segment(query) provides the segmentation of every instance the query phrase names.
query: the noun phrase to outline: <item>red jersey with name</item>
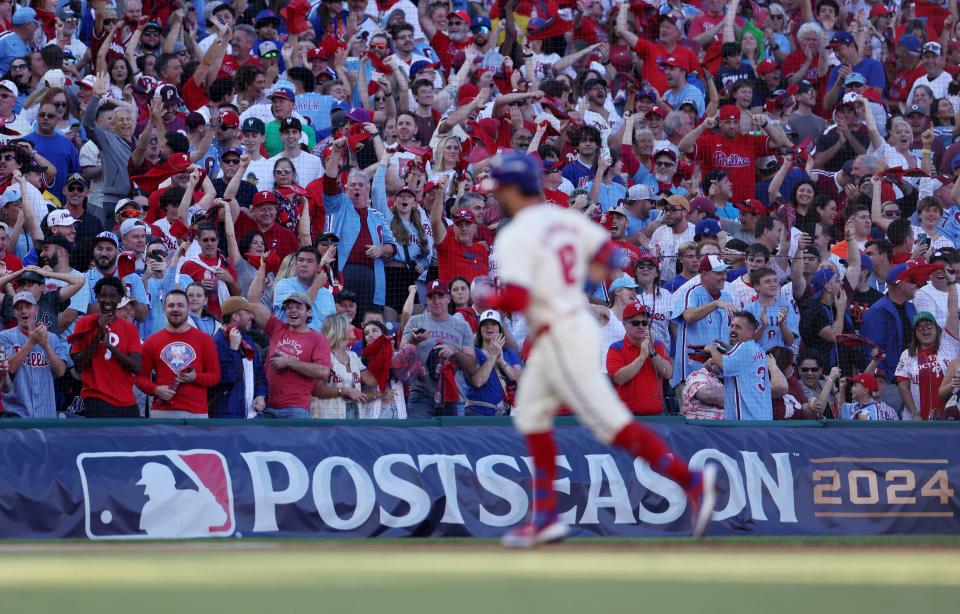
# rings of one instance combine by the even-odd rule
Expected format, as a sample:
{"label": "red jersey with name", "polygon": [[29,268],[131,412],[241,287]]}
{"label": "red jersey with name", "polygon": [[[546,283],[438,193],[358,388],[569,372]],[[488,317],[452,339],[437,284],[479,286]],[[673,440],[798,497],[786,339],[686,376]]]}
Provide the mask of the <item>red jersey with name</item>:
{"label": "red jersey with name", "polygon": [[775,154],[768,136],[748,135],[739,135],[733,139],[728,139],[718,133],[701,135],[695,145],[694,156],[702,165],[702,173],[705,177],[710,171],[719,170],[727,172],[733,185],[733,201],[738,202],[754,197],[756,178],[755,165],[757,158]]}

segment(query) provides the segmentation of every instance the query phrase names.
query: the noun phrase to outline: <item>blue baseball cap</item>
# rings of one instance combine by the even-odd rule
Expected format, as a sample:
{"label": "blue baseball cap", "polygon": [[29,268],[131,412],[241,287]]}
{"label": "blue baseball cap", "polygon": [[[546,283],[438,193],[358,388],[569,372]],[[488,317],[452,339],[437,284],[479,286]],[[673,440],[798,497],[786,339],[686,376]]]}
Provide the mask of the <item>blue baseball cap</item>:
{"label": "blue baseball cap", "polygon": [[111,242],[119,249],[120,245],[120,241],[114,233],[109,231],[104,231],[96,235],[95,239],[95,243],[99,243],[101,241],[106,240]]}
{"label": "blue baseball cap", "polygon": [[843,31],[834,32],[827,47],[828,48],[835,48],[841,45],[846,45],[855,44],[855,41],[853,37],[849,32]]}
{"label": "blue baseball cap", "polygon": [[897,278],[907,271],[908,267],[909,266],[905,263],[890,267],[886,280],[887,284],[893,284],[899,281]]}
{"label": "blue baseball cap", "polygon": [[489,33],[492,28],[491,20],[485,16],[481,15],[472,18],[470,29],[474,34],[485,28],[486,29],[484,33]]}
{"label": "blue baseball cap", "polygon": [[862,269],[867,271],[872,275],[874,272],[874,265],[871,257],[865,253],[861,252],[860,254],[861,264]]}
{"label": "blue baseball cap", "polygon": [[639,287],[637,283],[629,276],[623,276],[613,281],[608,288],[608,292],[612,294],[620,289],[625,288],[635,289]]}
{"label": "blue baseball cap", "polygon": [[542,173],[539,164],[529,154],[511,151],[495,158],[491,171],[490,178],[499,186],[516,185],[524,195],[534,195],[542,192]]}
{"label": "blue baseball cap", "polygon": [[832,269],[820,269],[813,274],[810,281],[810,285],[812,290],[812,294],[814,298],[819,299],[822,295],[824,293],[826,284],[830,282],[836,274]]}
{"label": "blue baseball cap", "polygon": [[696,224],[695,228],[694,241],[698,240],[703,237],[716,237],[722,229],[718,220],[711,218],[705,218]]}
{"label": "blue baseball cap", "polygon": [[22,7],[17,9],[15,14],[13,16],[11,22],[13,26],[18,26],[25,25],[29,23],[39,23],[36,17],[36,12],[33,8],[27,7]]}
{"label": "blue baseball cap", "polygon": [[899,39],[898,44],[912,54],[920,54],[921,50],[921,44],[918,38],[911,34],[906,34]]}

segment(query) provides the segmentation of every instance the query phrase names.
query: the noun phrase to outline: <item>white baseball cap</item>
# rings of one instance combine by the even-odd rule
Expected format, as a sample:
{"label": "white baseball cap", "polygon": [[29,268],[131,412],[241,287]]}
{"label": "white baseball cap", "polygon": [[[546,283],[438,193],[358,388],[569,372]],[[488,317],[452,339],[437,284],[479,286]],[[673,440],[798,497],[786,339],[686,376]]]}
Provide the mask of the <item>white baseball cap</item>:
{"label": "white baseball cap", "polygon": [[49,88],[63,88],[66,83],[66,77],[63,71],[59,69],[50,69],[43,75],[43,79]]}
{"label": "white baseball cap", "polygon": [[630,187],[628,191],[626,200],[632,201],[647,200],[656,200],[656,193],[649,185],[643,184],[637,184]]}
{"label": "white baseball cap", "polygon": [[485,310],[480,316],[479,321],[479,325],[488,320],[496,321],[495,322],[502,326],[502,320],[501,316],[499,312],[495,310]]}
{"label": "white baseball cap", "polygon": [[6,89],[15,95],[13,96],[19,96],[19,91],[16,85],[12,81],[8,80],[0,80],[0,88]]}
{"label": "white baseball cap", "polygon": [[139,219],[127,219],[121,224],[120,229],[120,236],[122,237],[128,233],[138,228],[141,228],[147,231],[149,230],[146,223]]}
{"label": "white baseball cap", "polygon": [[64,209],[59,209],[48,214],[47,219],[47,223],[48,227],[64,227],[71,226],[79,222],[70,212]]}
{"label": "white baseball cap", "polygon": [[12,183],[0,196],[0,207],[6,206],[8,204],[21,200],[22,196],[18,185]]}

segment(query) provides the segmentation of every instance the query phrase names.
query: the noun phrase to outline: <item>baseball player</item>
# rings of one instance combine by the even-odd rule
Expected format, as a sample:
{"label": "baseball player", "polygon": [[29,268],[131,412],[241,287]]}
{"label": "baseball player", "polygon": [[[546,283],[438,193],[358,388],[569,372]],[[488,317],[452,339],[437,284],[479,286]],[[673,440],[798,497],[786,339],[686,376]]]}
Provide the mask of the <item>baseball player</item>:
{"label": "baseball player", "polygon": [[714,343],[707,344],[704,348],[711,356],[709,363],[718,367],[723,378],[725,391],[724,408],[724,420],[773,420],[772,398],[767,358],[763,349],[754,339],[759,324],[752,313],[745,311],[737,311],[729,323],[729,336],[732,346],[722,353]]}
{"label": "baseball player", "polygon": [[657,434],[635,422],[601,370],[599,327],[589,311],[585,289],[602,282],[616,265],[616,250],[606,230],[575,211],[548,206],[543,202],[541,173],[536,162],[526,154],[510,152],[495,160],[490,181],[495,197],[512,221],[499,233],[494,247],[502,287],[488,299],[492,308],[510,312],[523,311],[532,332],[532,348],[517,394],[514,424],[525,437],[534,463],[532,521],[504,535],[504,546],[529,548],[537,544],[561,540],[570,529],[558,520],[554,490],[557,450],[552,431],[553,417],[561,405],[569,406],[602,442],[615,444],[648,462],[653,468],[683,486],[693,506],[693,536],[702,535],[711,517],[715,500],[715,469],[711,464],[702,472],[688,470],[687,462],[674,453]]}

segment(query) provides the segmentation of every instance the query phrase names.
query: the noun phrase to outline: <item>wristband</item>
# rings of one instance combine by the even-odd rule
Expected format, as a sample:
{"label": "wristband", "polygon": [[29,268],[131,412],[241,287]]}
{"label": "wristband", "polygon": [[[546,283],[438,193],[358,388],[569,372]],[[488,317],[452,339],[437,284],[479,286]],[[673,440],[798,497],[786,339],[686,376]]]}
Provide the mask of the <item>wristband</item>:
{"label": "wristband", "polygon": [[922,149],[922,154],[925,155],[929,155],[932,153],[930,149]]}

